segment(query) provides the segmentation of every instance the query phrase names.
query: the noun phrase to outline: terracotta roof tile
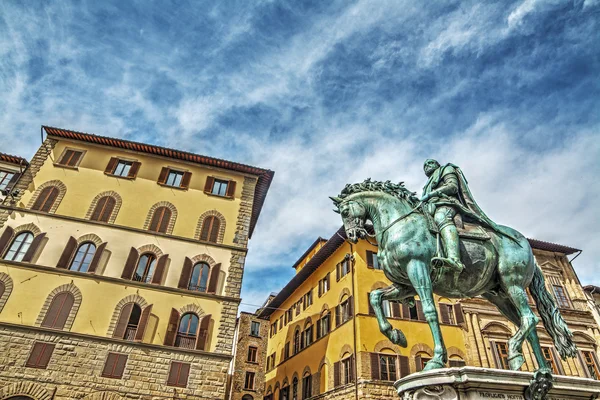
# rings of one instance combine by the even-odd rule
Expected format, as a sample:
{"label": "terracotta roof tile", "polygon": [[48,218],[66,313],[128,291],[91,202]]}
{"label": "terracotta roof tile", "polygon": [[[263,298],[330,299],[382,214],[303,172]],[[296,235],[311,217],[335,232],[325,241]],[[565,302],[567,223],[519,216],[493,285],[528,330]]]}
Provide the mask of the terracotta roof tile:
{"label": "terracotta roof tile", "polygon": [[22,165],[25,166],[29,165],[28,161],[25,159],[21,157],[8,154],[4,153],[0,153],[0,161],[1,161],[18,165]]}
{"label": "terracotta roof tile", "polygon": [[274,175],[273,171],[239,163],[229,161],[196,154],[188,152],[147,144],[81,132],[46,126],[42,126],[48,135],[68,139],[75,140],[129,150],[186,161],[208,166],[217,167],[234,171],[258,176],[258,180],[256,186],[250,228],[249,237],[251,237],[253,232],[262,208],[269,188]]}

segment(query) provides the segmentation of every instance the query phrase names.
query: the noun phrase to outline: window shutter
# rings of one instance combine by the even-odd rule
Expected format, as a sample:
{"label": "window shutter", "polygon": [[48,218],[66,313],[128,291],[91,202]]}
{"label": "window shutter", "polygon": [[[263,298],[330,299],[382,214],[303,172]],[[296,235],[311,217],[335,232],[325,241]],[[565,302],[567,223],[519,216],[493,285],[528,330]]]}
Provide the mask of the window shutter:
{"label": "window shutter", "polygon": [[178,285],[178,288],[184,289],[188,289],[190,281],[193,268],[193,264],[192,260],[188,257],[185,257],[184,263],[180,277]]}
{"label": "window shutter", "polygon": [[[320,318],[316,323],[316,335],[317,339],[319,339],[321,338],[321,334],[322,330],[321,327],[322,321]],[[0,295],[1,297],[1,293],[0,291]]]}
{"label": "window shutter", "polygon": [[141,163],[136,161],[137,162],[133,162],[128,173],[128,177],[130,178],[134,178],[136,177],[138,172],[141,165]]}
{"label": "window shutter", "polygon": [[340,277],[340,273],[341,265],[339,262],[337,265],[336,263],[336,281],[339,281]]}
{"label": "window shutter", "polygon": [[371,378],[376,380],[380,380],[381,379],[380,374],[380,363],[379,354],[375,353],[371,353],[370,355],[371,361]]}
{"label": "window shutter", "polygon": [[66,150],[63,155],[61,159],[59,160],[58,164],[65,165],[67,165],[69,159],[74,153],[74,151],[72,150]]}
{"label": "window shutter", "polygon": [[228,182],[227,188],[226,197],[233,198],[235,194],[236,185],[236,181],[234,181],[232,180]]}
{"label": "window shutter", "polygon": [[116,378],[122,378],[127,361],[128,357],[127,355],[121,354],[115,354],[114,367],[114,369],[112,373],[112,376]]}
{"label": "window shutter", "polygon": [[374,268],[373,257],[374,256],[373,252],[367,250],[366,253],[367,268],[372,269]]}
{"label": "window shutter", "polygon": [[401,318],[400,304],[396,301],[392,301],[391,303],[392,313],[392,317],[395,318]]}
{"label": "window shutter", "polygon": [[27,361],[26,366],[30,367],[46,369],[48,365],[54,349],[56,345],[49,343],[39,342],[35,342],[33,348]]}
{"label": "window shutter", "polygon": [[449,324],[450,322],[450,320],[448,312],[448,306],[445,304],[439,304],[441,322],[445,324]]}
{"label": "window shutter", "polygon": [[337,327],[340,325],[341,321],[341,310],[339,304],[335,309],[335,313],[336,327]]}
{"label": "window shutter", "polygon": [[138,258],[139,255],[137,250],[133,247],[131,247],[130,252],[125,264],[123,272],[121,276],[124,280],[125,279],[131,280],[135,269]]}
{"label": "window shutter", "polygon": [[206,350],[207,340],[208,339],[209,327],[211,316],[210,314],[203,316],[202,320],[200,324],[197,336],[196,350]]}
{"label": "window shutter", "polygon": [[205,183],[204,192],[207,193],[211,193],[213,186],[214,182],[214,178],[212,176],[208,176],[206,181]]}
{"label": "window shutter", "polygon": [[113,377],[113,370],[118,357],[118,354],[109,352],[106,359],[101,376],[106,377]]}
{"label": "window shutter", "polygon": [[[318,284],[318,297],[321,297],[322,295],[323,280],[320,280]],[[1,246],[0,248],[1,250]]]}
{"label": "window shutter", "polygon": [[420,372],[422,369],[422,361],[421,356],[417,355],[415,358],[416,372]]}
{"label": "window shutter", "polygon": [[94,221],[100,221],[101,219],[101,214],[103,214],[104,207],[109,197],[105,195],[105,197],[100,198],[97,202],[90,219]]}
{"label": "window shutter", "polygon": [[354,315],[354,309],[353,296],[350,296],[348,299],[348,308],[349,318],[352,318]]}
{"label": "window shutter", "polygon": [[83,153],[78,151],[72,151],[73,154],[70,160],[69,159],[67,165],[70,166],[76,166],[78,163]]}
{"label": "window shutter", "polygon": [[216,293],[217,289],[220,272],[221,263],[220,265],[220,263],[215,265],[215,266],[211,268],[210,275],[209,283],[207,291],[209,293]]}
{"label": "window shutter", "polygon": [[24,256],[22,260],[24,262],[31,262],[36,252],[46,235],[45,233],[41,233],[35,237],[29,247]]}
{"label": "window shutter", "polygon": [[8,225],[0,238],[0,256],[3,256],[7,246],[12,238],[14,233],[14,229],[9,226]]}
{"label": "window shutter", "polygon": [[354,382],[354,355],[351,355],[350,357],[350,361],[349,365],[350,369],[349,373],[350,377],[350,382]]}
{"label": "window shutter", "polygon": [[407,376],[410,374],[409,360],[409,357],[400,355],[399,357],[398,355],[399,364],[400,378]]}
{"label": "window shutter", "polygon": [[217,217],[213,216],[212,219],[212,224],[209,236],[209,241],[215,243],[217,243],[218,239],[218,236],[220,228],[220,221]]}
{"label": "window shutter", "polygon": [[167,183],[166,182],[169,171],[169,168],[167,167],[163,167],[159,175],[158,180],[157,182],[161,184]]}
{"label": "window shutter", "polygon": [[496,343],[495,341],[490,341],[490,344],[493,355],[494,361],[497,369],[503,369],[502,362],[501,362]]}
{"label": "window shutter", "polygon": [[100,216],[99,217],[98,221],[104,222],[108,222],[113,212],[114,208],[116,204],[116,200],[114,198],[107,196],[103,210]]}
{"label": "window shutter", "polygon": [[410,319],[410,307],[406,304],[402,303],[401,305],[402,311],[402,317],[400,318],[409,319]]}
{"label": "window shutter", "polygon": [[419,300],[415,300],[415,305],[417,310],[418,320],[421,321],[425,321],[425,318],[423,310],[421,301]]}
{"label": "window shutter", "polygon": [[189,186],[192,174],[191,173],[186,171],[187,172],[184,172],[181,183],[181,187],[186,189],[190,187]]}
{"label": "window shutter", "polygon": [[134,340],[137,341],[141,342],[143,339],[148,322],[149,317],[152,311],[152,305],[149,305],[142,311],[136,332]]}
{"label": "window shutter", "polygon": [[6,187],[6,190],[11,191],[11,190],[19,179],[22,174],[18,173],[15,173],[12,177],[8,183]]}
{"label": "window shutter", "polygon": [[584,372],[585,377],[587,378],[591,378],[590,374],[583,357],[581,353],[581,351],[577,351],[577,356],[579,360],[581,366]]}
{"label": "window shutter", "polygon": [[52,207],[54,202],[58,196],[59,192],[58,187],[50,186],[43,189],[38,196],[31,209],[45,212],[49,212]]}
{"label": "window shutter", "polygon": [[171,364],[167,381],[167,385],[171,386],[175,386],[177,382],[177,378],[179,371],[180,367],[180,363],[178,362],[172,362]]}
{"label": "window shutter", "polygon": [[169,254],[165,254],[158,259],[156,268],[153,275],[151,282],[151,283],[160,285],[162,282],[162,280],[168,259]]}
{"label": "window shutter", "polygon": [[90,273],[95,273],[100,261],[105,248],[106,248],[107,244],[107,242],[103,242],[105,243],[100,244],[96,250],[94,254],[93,258],[88,269],[89,274]]}
{"label": "window shutter", "polygon": [[65,269],[69,267],[69,263],[77,246],[77,240],[71,236],[68,241],[66,246],[58,262],[56,267]]}
{"label": "window shutter", "polygon": [[164,344],[168,346],[173,346],[175,341],[175,337],[178,327],[180,317],[179,313],[176,309],[172,308],[170,317],[169,322],[165,336]]}
{"label": "window shutter", "polygon": [[454,306],[454,310],[455,318],[457,324],[464,324],[465,322],[463,311],[462,312],[462,307],[460,303],[456,303]]}
{"label": "window shutter", "polygon": [[215,217],[211,216],[205,217],[202,223],[202,227],[200,236],[199,240],[206,241],[208,241],[212,220]]}
{"label": "window shutter", "polygon": [[111,157],[108,163],[104,172],[106,174],[113,174],[113,173],[118,161],[118,158],[114,157]]}
{"label": "window shutter", "polygon": [[72,307],[74,303],[74,299],[72,294],[68,292],[61,292],[55,296],[51,303],[46,315],[41,325],[41,326],[56,329],[63,329],[69,316]]}
{"label": "window shutter", "polygon": [[133,307],[134,303],[126,303],[121,310],[117,324],[113,333],[112,337],[115,338],[123,339],[125,334],[126,329]]}
{"label": "window shutter", "polygon": [[188,377],[189,376],[190,364],[188,363],[181,363],[181,366],[179,374],[179,378],[177,382],[177,386],[184,387],[188,386],[187,385]]}
{"label": "window shutter", "polygon": [[334,365],[334,387],[336,387],[340,386],[340,377],[341,379],[340,372],[340,362],[335,362]]}
{"label": "window shutter", "polygon": [[462,360],[449,360],[449,367],[462,367],[466,365],[466,363]]}
{"label": "window shutter", "polygon": [[375,315],[375,312],[373,307],[370,301],[370,293],[371,292],[367,293],[367,295],[368,311],[369,315]]}

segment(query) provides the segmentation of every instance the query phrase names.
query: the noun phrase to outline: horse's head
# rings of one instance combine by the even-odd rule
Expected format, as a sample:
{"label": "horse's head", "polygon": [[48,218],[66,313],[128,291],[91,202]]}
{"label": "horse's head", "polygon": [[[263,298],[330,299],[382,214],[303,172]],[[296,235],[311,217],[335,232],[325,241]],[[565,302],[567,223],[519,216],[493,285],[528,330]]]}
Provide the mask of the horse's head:
{"label": "horse's head", "polygon": [[359,239],[363,239],[367,236],[367,231],[365,228],[365,222],[367,218],[367,210],[362,204],[355,200],[349,199],[344,199],[337,197],[330,197],[337,208],[333,210],[339,213],[342,218],[348,240],[353,243],[357,243]]}

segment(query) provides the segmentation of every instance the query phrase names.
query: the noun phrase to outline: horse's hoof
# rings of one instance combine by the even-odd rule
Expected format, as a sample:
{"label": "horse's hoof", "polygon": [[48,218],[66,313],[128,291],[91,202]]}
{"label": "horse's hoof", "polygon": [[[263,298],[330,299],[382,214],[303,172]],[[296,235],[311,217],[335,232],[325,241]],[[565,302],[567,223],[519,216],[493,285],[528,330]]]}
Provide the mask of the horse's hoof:
{"label": "horse's hoof", "polygon": [[523,355],[518,354],[509,359],[509,366],[511,370],[520,370],[522,366],[525,362]]}
{"label": "horse's hoof", "polygon": [[426,371],[443,368],[445,367],[445,364],[442,363],[436,360],[432,359],[433,360],[428,361],[422,371]]}
{"label": "horse's hoof", "polygon": [[395,344],[403,348],[407,348],[407,340],[403,332],[398,329],[393,329],[391,332],[391,336],[390,340]]}

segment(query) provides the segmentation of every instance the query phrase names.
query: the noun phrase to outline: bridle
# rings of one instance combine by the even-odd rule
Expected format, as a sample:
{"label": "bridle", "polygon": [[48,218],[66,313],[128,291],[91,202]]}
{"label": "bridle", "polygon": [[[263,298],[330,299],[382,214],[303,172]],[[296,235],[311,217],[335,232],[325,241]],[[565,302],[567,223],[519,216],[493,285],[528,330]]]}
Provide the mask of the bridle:
{"label": "bridle", "polygon": [[[360,229],[364,229],[366,236],[365,240],[370,244],[376,247],[380,247],[378,245],[383,239],[384,234],[394,225],[407,217],[416,211],[423,203],[421,200],[418,204],[407,213],[399,217],[387,225],[387,227],[382,230],[380,234],[379,233],[380,238],[377,237],[377,234],[372,235],[368,233],[368,231],[363,227]],[[375,238],[378,242],[376,243],[372,243],[368,238]]]}

